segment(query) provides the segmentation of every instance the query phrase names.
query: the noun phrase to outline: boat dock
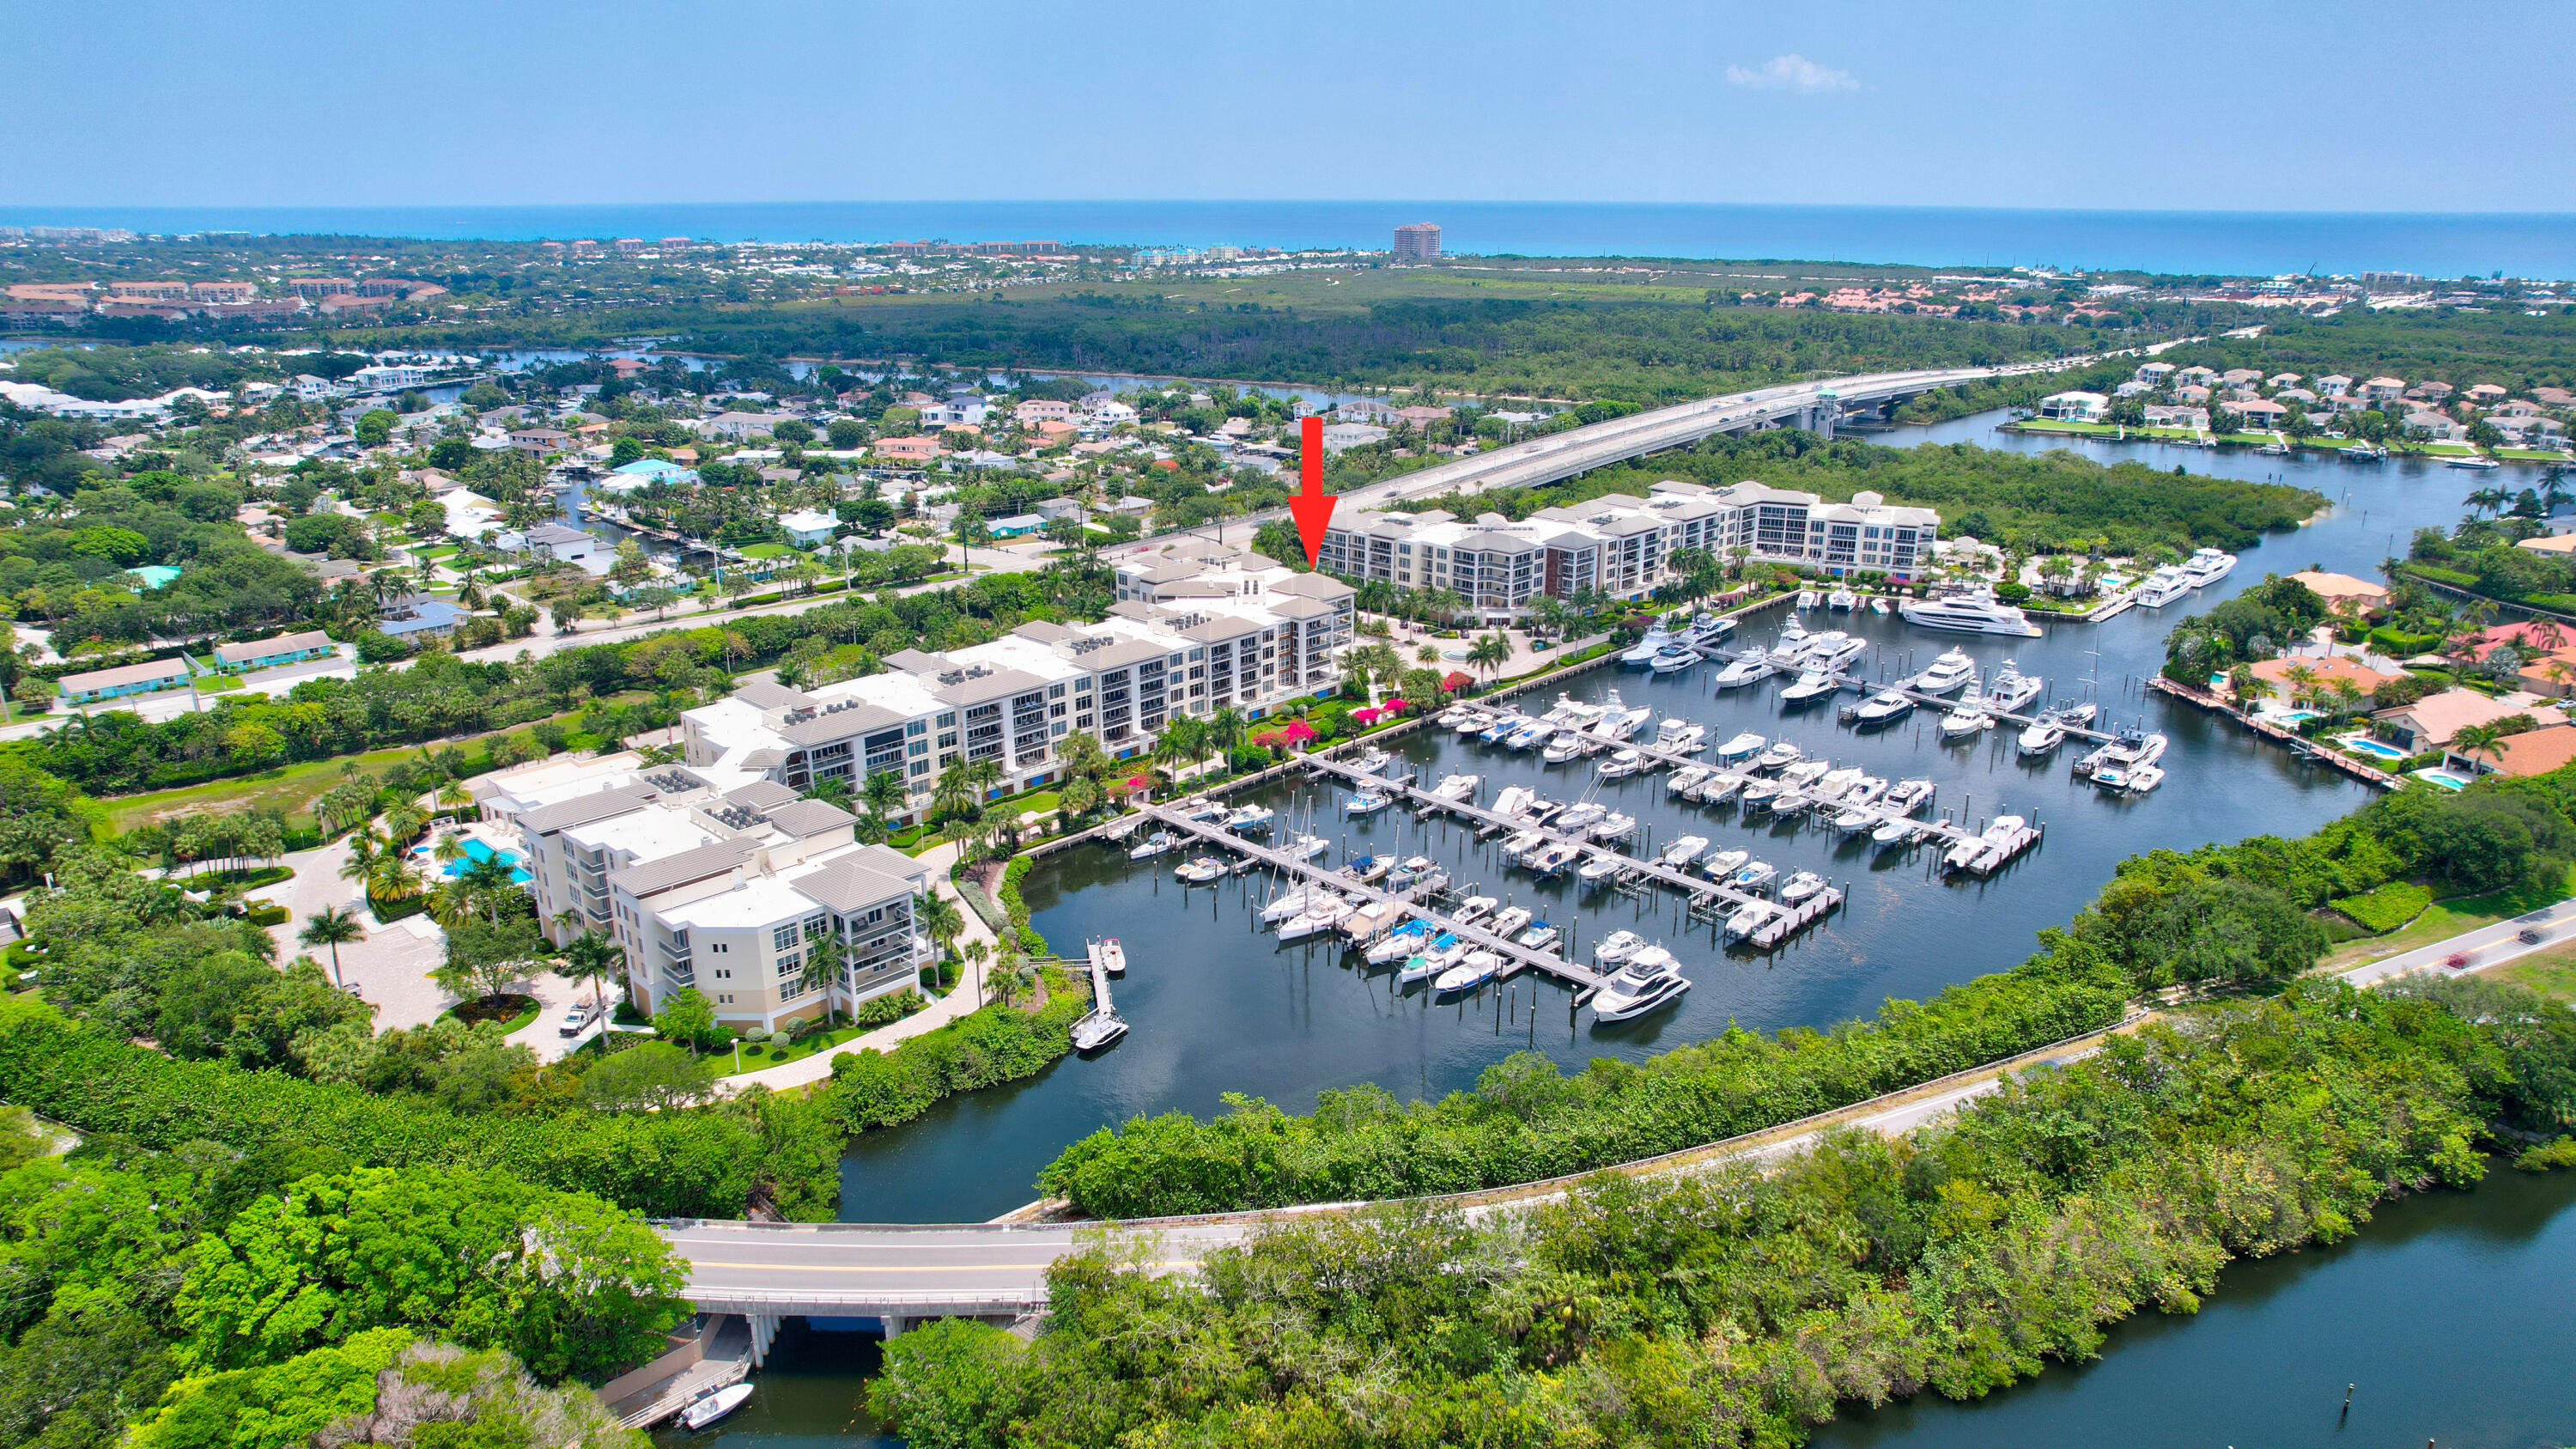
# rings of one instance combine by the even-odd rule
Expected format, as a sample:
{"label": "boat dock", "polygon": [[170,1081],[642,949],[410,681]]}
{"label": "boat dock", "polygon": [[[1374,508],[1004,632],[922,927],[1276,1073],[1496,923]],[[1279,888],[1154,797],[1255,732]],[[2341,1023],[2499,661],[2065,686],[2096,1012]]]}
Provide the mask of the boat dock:
{"label": "boat dock", "polygon": [[1147,804],[1137,808],[1164,829],[1186,833],[1208,843],[1253,858],[1283,874],[1347,897],[1389,906],[1383,925],[1390,929],[1406,915],[1420,917],[1436,929],[1497,953],[1503,963],[1495,979],[1504,980],[1522,970],[1538,970],[1583,990],[1598,985],[1605,974],[1545,951],[1529,949],[1479,926],[1457,921],[1435,908],[1416,902],[1408,893],[1393,891],[1341,874],[1337,867],[1292,855],[1225,830],[1213,820],[1191,820],[1167,806]]}
{"label": "boat dock", "polygon": [[1745,938],[1765,950],[1819,920],[1844,901],[1845,891],[1831,884],[1794,908],[1655,861],[1625,855],[1610,845],[1503,816],[1465,800],[1452,800],[1412,786],[1397,786],[1338,761],[1317,758],[1308,762],[1319,770],[1357,786],[1395,792],[1426,810],[1444,810],[1484,827],[1480,835],[1495,828],[1532,832],[1552,843],[1576,849],[1581,855],[1608,854],[1623,861],[1622,874],[1630,879],[1650,880],[1684,894],[1690,915],[1704,919],[1758,905],[1773,916]]}
{"label": "boat dock", "polygon": [[[1909,698],[1919,707],[1931,707],[1945,712],[1956,707],[1959,701],[1952,697],[1917,691],[1901,683],[1874,683],[1841,670],[1823,671],[1837,683],[1836,694],[1847,688],[1869,694],[1894,692]],[[1980,705],[1980,712],[2004,725],[2025,728],[2040,721],[2038,715],[2011,713]],[[2084,726],[2062,723],[2060,727],[2069,737],[2079,737],[2098,744],[2115,742],[2117,735]],[[1705,658],[1731,663],[1749,651],[1719,649],[1704,650]],[[1808,671],[1801,669],[1781,669],[1774,673],[1791,676]]]}

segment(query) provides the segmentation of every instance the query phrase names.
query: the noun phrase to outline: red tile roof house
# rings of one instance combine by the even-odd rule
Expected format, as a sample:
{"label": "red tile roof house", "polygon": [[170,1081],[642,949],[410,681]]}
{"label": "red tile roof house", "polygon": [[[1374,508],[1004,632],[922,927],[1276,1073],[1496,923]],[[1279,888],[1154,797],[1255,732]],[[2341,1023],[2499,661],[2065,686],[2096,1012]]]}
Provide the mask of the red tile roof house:
{"label": "red tile roof house", "polygon": [[2475,773],[2499,773],[2520,778],[2545,774],[2576,761],[2576,725],[2550,725],[2504,738],[2493,752],[2480,751],[2475,759],[2446,752],[2445,763]]}
{"label": "red tile roof house", "polygon": [[2513,703],[2464,688],[2453,688],[2423,697],[2411,704],[2374,713],[2373,719],[2378,733],[2411,754],[2447,746],[2460,730],[2492,723],[2516,714],[2528,714],[2538,725],[2565,724],[2565,713],[2551,706]]}
{"label": "red tile roof house", "polygon": [[945,451],[936,439],[925,437],[905,437],[879,440],[870,448],[870,455],[877,459],[900,462],[926,462],[942,455]]}

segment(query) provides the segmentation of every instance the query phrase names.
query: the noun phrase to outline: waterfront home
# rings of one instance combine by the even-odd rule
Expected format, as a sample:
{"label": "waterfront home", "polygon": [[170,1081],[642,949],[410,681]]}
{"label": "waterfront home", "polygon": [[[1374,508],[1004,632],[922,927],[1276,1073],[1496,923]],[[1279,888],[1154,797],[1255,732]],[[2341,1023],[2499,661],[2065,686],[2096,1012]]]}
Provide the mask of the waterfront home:
{"label": "waterfront home", "polygon": [[2173,388],[2173,395],[2179,403],[2190,405],[2205,405],[2211,401],[2212,392],[2209,387],[2197,384],[2185,384]]}
{"label": "waterfront home", "polygon": [[2567,720],[2563,712],[2526,695],[2492,697],[2469,689],[2456,687],[2428,695],[2410,704],[2373,713],[2375,732],[2411,754],[2446,747],[2461,729],[2489,725],[2516,714],[2527,714],[2540,724],[2562,724]]}
{"label": "waterfront home", "polygon": [[2209,418],[2207,409],[2198,407],[2152,404],[2144,408],[2143,419],[2145,426],[2180,428],[2196,432],[2207,431]]}
{"label": "waterfront home", "polygon": [[562,430],[548,427],[513,428],[507,435],[508,445],[513,449],[534,456],[544,456],[564,451],[574,443],[573,435]]}
{"label": "waterfront home", "polygon": [[2445,441],[2456,439],[2464,431],[2456,421],[2443,413],[2428,411],[2414,411],[2404,415],[2403,426],[2411,433],[2420,430],[2432,440]]}
{"label": "waterfront home", "polygon": [[337,655],[337,645],[322,630],[284,634],[263,640],[218,645],[214,652],[214,667],[220,672],[239,674],[272,668],[309,659],[331,657]]}
{"label": "waterfront home", "polygon": [[2386,587],[2360,578],[2340,573],[2313,570],[2298,572],[2289,577],[2305,585],[2331,608],[2341,599],[2353,599],[2365,613],[2375,612],[2385,606],[2390,593]]}
{"label": "waterfront home", "polygon": [[57,681],[60,700],[74,706],[160,691],[186,684],[192,672],[184,657],[63,676]]}
{"label": "waterfront home", "polygon": [[2522,779],[2547,774],[2576,761],[2576,725],[2556,724],[2505,737],[2492,751],[2479,751],[2474,757],[2446,750],[2443,764],[2472,774],[2493,772]]}
{"label": "waterfront home", "polygon": [[2067,391],[2050,395],[2041,399],[2038,405],[2038,416],[2044,419],[2090,422],[2099,422],[2102,418],[2110,400],[2104,394],[2086,391]]}
{"label": "waterfront home", "polygon": [[2289,410],[2279,402],[2256,398],[2242,401],[2233,400],[2220,403],[2221,408],[2240,417],[2247,426],[2257,428],[2277,428],[2284,422]]}
{"label": "waterfront home", "polygon": [[807,548],[829,542],[837,529],[839,520],[834,515],[808,509],[783,514],[778,520],[779,527],[798,548]]}
{"label": "waterfront home", "polygon": [[2291,670],[2304,667],[2317,687],[2329,690],[2335,681],[2349,682],[2366,697],[2401,676],[2373,670],[2345,656],[2321,657],[2282,657],[2259,661],[2249,666],[2250,672],[2272,686],[2274,692],[2267,698],[2285,705],[2298,705],[2302,702],[2294,698]]}

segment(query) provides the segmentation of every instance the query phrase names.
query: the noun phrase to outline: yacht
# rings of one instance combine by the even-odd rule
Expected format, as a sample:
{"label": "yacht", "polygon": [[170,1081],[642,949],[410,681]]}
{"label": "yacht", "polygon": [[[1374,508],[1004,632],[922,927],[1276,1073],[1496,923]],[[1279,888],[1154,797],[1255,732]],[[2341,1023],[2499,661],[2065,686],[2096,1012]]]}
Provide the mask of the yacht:
{"label": "yacht", "polygon": [[1623,874],[1633,862],[1627,857],[1608,851],[1595,851],[1578,870],[1578,878],[1587,886],[1596,885]]}
{"label": "yacht", "polygon": [[1471,799],[1475,791],[1481,785],[1481,776],[1474,774],[1451,774],[1446,776],[1431,793],[1436,799],[1455,802]]}
{"label": "yacht", "polygon": [[1681,634],[1681,640],[1705,657],[1715,650],[1719,644],[1733,633],[1736,626],[1735,620],[1701,611]]}
{"label": "yacht", "polygon": [[1198,856],[1175,868],[1175,876],[1185,884],[1201,884],[1214,882],[1222,878],[1227,872],[1226,862],[1212,856]]}
{"label": "yacht", "polygon": [[1672,1003],[1691,988],[1672,953],[1659,946],[1646,946],[1635,952],[1594,994],[1591,1002],[1598,1022],[1617,1022],[1635,1019]]}
{"label": "yacht", "polygon": [[1849,588],[1838,588],[1827,594],[1827,605],[1830,610],[1838,612],[1849,612],[1856,608],[1859,602],[1857,593]]}
{"label": "yacht", "polygon": [[2190,589],[2184,570],[2179,565],[2165,565],[2156,569],[2139,588],[2136,598],[2138,606],[2153,608],[2162,607],[2184,597]]}
{"label": "yacht", "polygon": [[1150,859],[1167,851],[1176,843],[1175,837],[1169,831],[1157,831],[1127,852],[1130,860]]}
{"label": "yacht", "polygon": [[1721,689],[1733,688],[1753,683],[1767,677],[1778,669],[1773,656],[1762,646],[1756,645],[1733,658],[1711,681],[1714,687]]}
{"label": "yacht", "polygon": [[1859,704],[1845,707],[1841,714],[1845,721],[1863,727],[1884,724],[1905,715],[1915,707],[1915,700],[1908,694],[1892,689],[1876,694]]}
{"label": "yacht", "polygon": [[1658,654],[1674,643],[1673,637],[1659,621],[1650,628],[1637,644],[1620,655],[1620,662],[1625,667],[1648,667]]}
{"label": "yacht", "polygon": [[1694,835],[1685,835],[1669,843],[1659,857],[1664,865],[1678,869],[1686,866],[1700,855],[1711,843],[1708,838]]}
{"label": "yacht", "polygon": [[1605,965],[1621,965],[1648,943],[1634,931],[1622,930],[1596,944],[1593,954],[1596,962]]}
{"label": "yacht", "polygon": [[2227,575],[2237,565],[2237,555],[2212,547],[2204,547],[2195,551],[2182,567],[2187,584],[2196,589],[2216,582]]}
{"label": "yacht", "polygon": [[1972,633],[2038,638],[2042,631],[2028,620],[2021,610],[1995,600],[1990,593],[1979,591],[1919,601],[1908,600],[1899,609],[1907,621],[1922,627]]}
{"label": "yacht", "polygon": [[1781,740],[1769,746],[1752,759],[1750,768],[1756,771],[1774,771],[1788,768],[1803,759],[1803,751],[1796,745],[1786,740]]}
{"label": "yacht", "polygon": [[1526,908],[1514,906],[1500,911],[1485,927],[1489,933],[1499,938],[1510,938],[1522,930],[1534,917],[1534,912]]}
{"label": "yacht", "polygon": [[1569,729],[1558,734],[1543,750],[1542,759],[1551,764],[1568,762],[1585,753],[1596,744],[1594,737],[1581,730]]}
{"label": "yacht", "polygon": [[1748,938],[1784,913],[1781,908],[1769,902],[1757,900],[1744,904],[1732,914],[1726,922],[1725,933],[1730,940]]}
{"label": "yacht", "polygon": [[1711,805],[1723,805],[1746,786],[1746,777],[1740,774],[1721,773],[1711,775],[1704,781],[1685,792],[1684,798],[1690,802]]}
{"label": "yacht", "polygon": [[1543,720],[1531,720],[1522,722],[1502,736],[1499,742],[1506,748],[1516,751],[1524,751],[1542,746],[1559,731],[1560,727]]}
{"label": "yacht", "polygon": [[1275,820],[1275,813],[1271,808],[1258,805],[1247,805],[1234,810],[1225,816],[1221,822],[1222,828],[1241,834],[1268,832]]}
{"label": "yacht", "polygon": [[1702,656],[1698,651],[1676,640],[1657,653],[1649,662],[1652,672],[1659,675],[1679,672],[1701,662]]}
{"label": "yacht", "polygon": [[1778,874],[1777,867],[1767,862],[1754,860],[1739,868],[1728,880],[1728,884],[1736,890],[1749,893],[1761,893]]}
{"label": "yacht", "polygon": [[1546,921],[1534,920],[1516,939],[1516,944],[1527,950],[1544,950],[1557,942],[1560,933],[1558,928]]}
{"label": "yacht", "polygon": [[1745,865],[1751,858],[1750,852],[1743,849],[1728,849],[1713,853],[1702,860],[1701,867],[1712,879],[1723,881]]}
{"label": "yacht", "polygon": [[1499,970],[1501,958],[1492,950],[1478,949],[1468,952],[1460,963],[1449,968],[1438,977],[1434,984],[1435,993],[1460,992],[1480,987],[1493,979]]}
{"label": "yacht", "polygon": [[1945,741],[1970,737],[1992,728],[1996,722],[1992,714],[1988,713],[1979,699],[1964,696],[1959,703],[1943,715],[1940,724],[1940,732]]}
{"label": "yacht", "polygon": [[1609,811],[1607,805],[1594,801],[1585,801],[1568,808],[1554,823],[1556,828],[1570,833],[1579,831],[1607,815]]}
{"label": "yacht", "polygon": [[2045,680],[2041,677],[2021,674],[2014,661],[2008,659],[2002,662],[1986,691],[1987,708],[1992,712],[2004,714],[2019,713],[2045,690]]}
{"label": "yacht", "polygon": [[[1462,714],[1451,725],[1455,734],[1463,737],[1480,735],[1482,731],[1492,726],[1495,721],[1495,717],[1486,711],[1469,709]],[[1450,717],[1443,715],[1444,722]]]}
{"label": "yacht", "polygon": [[1749,759],[1763,751],[1767,742],[1763,736],[1750,732],[1743,732],[1731,738],[1718,747],[1716,758],[1720,764],[1732,764]]}
{"label": "yacht", "polygon": [[1668,717],[1660,723],[1654,743],[1655,749],[1678,754],[1695,754],[1705,747],[1707,732],[1706,728],[1679,717]]}
{"label": "yacht", "polygon": [[1928,778],[1914,778],[1900,781],[1893,785],[1878,803],[1882,809],[1900,815],[1909,815],[1927,808],[1937,792],[1935,782]]}
{"label": "yacht", "polygon": [[1816,670],[1811,670],[1800,675],[1797,680],[1782,692],[1779,698],[1783,705],[1796,705],[1835,693],[1840,686],[1837,676]]}
{"label": "yacht", "polygon": [[1974,678],[1977,666],[1975,660],[1963,651],[1954,649],[1944,652],[1906,686],[1918,694],[1945,695],[1954,692]]}
{"label": "yacht", "polygon": [[2024,757],[2041,757],[2052,753],[2066,738],[2065,728],[2052,716],[2042,716],[2020,732],[2017,746],[2019,754]]}
{"label": "yacht", "polygon": [[1805,659],[1809,667],[1829,672],[1841,672],[1869,648],[1867,639],[1854,638],[1840,631],[1829,631],[1814,637]]}

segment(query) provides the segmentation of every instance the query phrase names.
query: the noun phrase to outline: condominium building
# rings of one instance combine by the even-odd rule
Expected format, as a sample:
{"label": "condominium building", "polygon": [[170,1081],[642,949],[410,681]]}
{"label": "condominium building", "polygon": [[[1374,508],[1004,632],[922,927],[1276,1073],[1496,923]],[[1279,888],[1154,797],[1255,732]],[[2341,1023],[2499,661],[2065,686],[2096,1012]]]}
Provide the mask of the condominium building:
{"label": "condominium building", "polygon": [[1291,700],[1326,697],[1341,683],[1336,653],[1353,638],[1353,590],[1335,579],[1292,573],[1259,555],[1193,542],[1121,569],[1118,601],[1100,624],[1028,623],[989,643],[944,653],[908,649],[886,657],[884,673],[803,690],[757,681],[682,716],[685,760],[692,766],[771,780],[800,791],[837,778],[856,786],[871,775],[891,774],[904,781],[906,818],[926,810],[941,776],[952,768],[988,760],[1001,768],[987,794],[996,796],[1051,783],[1070,735],[1088,733],[1114,758],[1144,754],[1170,719],[1231,709],[1258,719]]}
{"label": "condominium building", "polygon": [[1402,225],[1395,228],[1393,238],[1393,254],[1396,260],[1436,260],[1441,254],[1441,228],[1436,224],[1426,222]]}
{"label": "condominium building", "polygon": [[1489,623],[1510,623],[1541,595],[1567,598],[1586,589],[1617,598],[1642,598],[1668,574],[1673,554],[1693,548],[1718,557],[1801,564],[1830,574],[1877,573],[1908,581],[1931,562],[1939,521],[1934,510],[1890,506],[1876,493],[1860,492],[1848,503],[1826,503],[1818,496],[1746,481],[1723,489],[1665,479],[1642,498],[1621,493],[1540,510],[1520,521],[1489,512],[1469,521],[1444,512],[1390,513],[1356,510],[1337,514],[1318,554],[1318,567],[1343,579],[1387,581],[1403,588],[1449,590],[1462,596]]}

